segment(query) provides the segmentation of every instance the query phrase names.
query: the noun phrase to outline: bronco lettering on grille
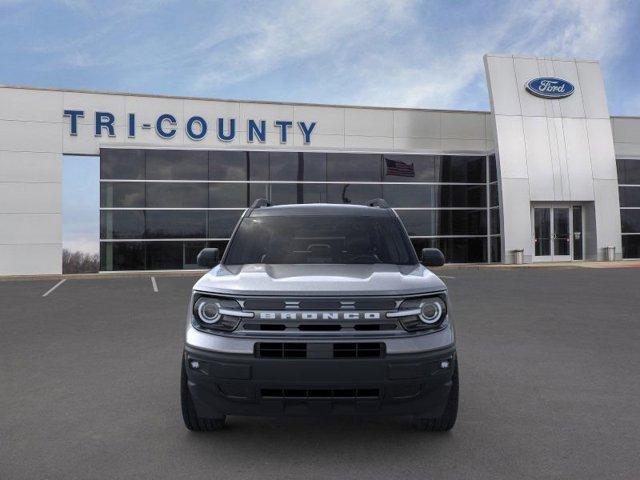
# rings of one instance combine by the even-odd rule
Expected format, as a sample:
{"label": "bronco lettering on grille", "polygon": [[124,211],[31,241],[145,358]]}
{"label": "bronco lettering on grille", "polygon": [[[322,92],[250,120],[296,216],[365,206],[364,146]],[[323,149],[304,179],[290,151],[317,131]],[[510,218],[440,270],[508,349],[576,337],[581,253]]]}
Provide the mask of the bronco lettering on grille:
{"label": "bronco lettering on grille", "polygon": [[260,319],[273,320],[277,319],[282,320],[359,320],[363,319],[368,320],[378,320],[382,317],[380,312],[260,312],[258,316]]}

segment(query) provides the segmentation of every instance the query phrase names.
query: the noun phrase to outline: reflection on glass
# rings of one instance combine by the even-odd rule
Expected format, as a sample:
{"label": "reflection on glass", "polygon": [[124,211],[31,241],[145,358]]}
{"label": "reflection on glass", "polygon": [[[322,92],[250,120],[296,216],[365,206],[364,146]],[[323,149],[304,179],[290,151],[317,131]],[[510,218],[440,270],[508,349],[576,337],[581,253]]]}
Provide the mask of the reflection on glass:
{"label": "reflection on glass", "polygon": [[535,208],[534,211],[535,255],[538,256],[547,256],[551,254],[551,237],[550,208]]}
{"label": "reflection on glass", "polygon": [[248,180],[248,153],[240,151],[216,151],[209,154],[209,174],[211,180]]}
{"label": "reflection on glass", "polygon": [[144,238],[206,238],[206,211],[168,211],[148,210],[146,213],[146,233]]}
{"label": "reflection on glass", "polygon": [[209,206],[212,208],[243,208],[247,207],[247,194],[248,184],[244,183],[239,184],[235,183],[214,183],[209,185]]}
{"label": "reflection on glass", "polygon": [[381,155],[373,154],[357,154],[329,153],[327,156],[327,181],[381,181]]}
{"label": "reflection on glass", "polygon": [[640,233],[640,210],[621,210],[621,215],[622,233]]}
{"label": "reflection on glass", "polygon": [[243,212],[244,211],[232,210],[212,210],[208,212],[209,238],[221,238],[225,239],[230,238],[234,228]]}
{"label": "reflection on glass", "polygon": [[572,210],[573,222],[573,245],[574,249],[573,260],[583,260],[583,246],[584,238],[583,240],[582,215],[582,206],[573,206]]}
{"label": "reflection on glass", "polygon": [[145,222],[144,211],[120,210],[101,211],[100,222],[100,239],[139,239],[144,238],[145,226]]}
{"label": "reflection on glass", "polygon": [[146,206],[154,208],[207,208],[208,204],[208,184],[204,183],[146,183]]}
{"label": "reflection on glass", "polygon": [[299,159],[297,153],[287,152],[269,152],[270,174],[270,180],[274,181],[293,181],[302,180],[302,163]]}
{"label": "reflection on glass", "polygon": [[569,214],[569,208],[553,208],[554,226],[554,255],[570,255],[571,239],[570,235]]}
{"label": "reflection on glass", "polygon": [[619,187],[620,207],[640,207],[640,186],[630,186],[628,187]]}
{"label": "reflection on glass", "polygon": [[100,149],[100,179],[137,179],[141,180],[145,179],[145,151],[134,149]]}
{"label": "reflection on glass", "polygon": [[382,191],[382,186],[379,184],[327,184],[327,201],[330,203],[339,203],[364,205],[369,200],[381,197]]}
{"label": "reflection on glass", "polygon": [[148,150],[146,154],[146,179],[151,180],[206,180],[208,177],[208,152],[204,151],[182,151],[160,150]]}
{"label": "reflection on glass", "polygon": [[100,184],[100,206],[108,208],[118,207],[133,208],[143,208],[145,205],[145,184],[141,182],[129,183],[103,183]]}
{"label": "reflection on glass", "polygon": [[640,160],[636,159],[617,159],[618,180],[620,185],[640,185]]}

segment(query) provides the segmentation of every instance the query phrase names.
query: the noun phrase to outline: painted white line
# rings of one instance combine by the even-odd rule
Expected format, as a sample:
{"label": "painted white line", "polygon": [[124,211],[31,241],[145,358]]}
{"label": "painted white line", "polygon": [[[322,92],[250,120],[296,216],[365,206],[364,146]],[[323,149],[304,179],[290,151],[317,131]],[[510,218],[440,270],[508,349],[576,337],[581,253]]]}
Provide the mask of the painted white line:
{"label": "painted white line", "polygon": [[153,276],[151,276],[151,280],[153,289],[157,294],[158,290],[158,289],[155,277]]}
{"label": "painted white line", "polygon": [[66,281],[66,279],[62,279],[61,281],[56,284],[42,295],[42,297],[46,297]]}
{"label": "painted white line", "polygon": [[451,279],[455,279],[457,277],[450,276],[438,275],[439,278]]}

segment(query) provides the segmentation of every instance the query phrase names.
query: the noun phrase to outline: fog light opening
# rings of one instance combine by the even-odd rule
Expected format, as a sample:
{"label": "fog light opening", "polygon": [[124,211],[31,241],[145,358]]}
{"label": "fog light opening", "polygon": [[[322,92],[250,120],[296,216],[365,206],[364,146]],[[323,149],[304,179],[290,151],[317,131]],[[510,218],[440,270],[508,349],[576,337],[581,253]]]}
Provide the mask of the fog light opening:
{"label": "fog light opening", "polygon": [[198,370],[200,367],[200,365],[198,361],[196,360],[190,360],[189,364],[191,369]]}
{"label": "fog light opening", "polygon": [[440,362],[440,367],[441,369],[445,369],[449,368],[450,364],[450,362],[449,360],[445,360]]}

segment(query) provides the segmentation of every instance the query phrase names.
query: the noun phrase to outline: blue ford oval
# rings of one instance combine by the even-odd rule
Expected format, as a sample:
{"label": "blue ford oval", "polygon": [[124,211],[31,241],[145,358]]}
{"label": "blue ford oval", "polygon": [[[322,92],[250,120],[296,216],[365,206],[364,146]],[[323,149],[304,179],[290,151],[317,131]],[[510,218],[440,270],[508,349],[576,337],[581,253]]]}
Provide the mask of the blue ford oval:
{"label": "blue ford oval", "polygon": [[570,82],[559,78],[551,77],[541,77],[530,80],[526,85],[526,89],[532,94],[539,97],[554,99],[568,97],[574,92],[575,88]]}

